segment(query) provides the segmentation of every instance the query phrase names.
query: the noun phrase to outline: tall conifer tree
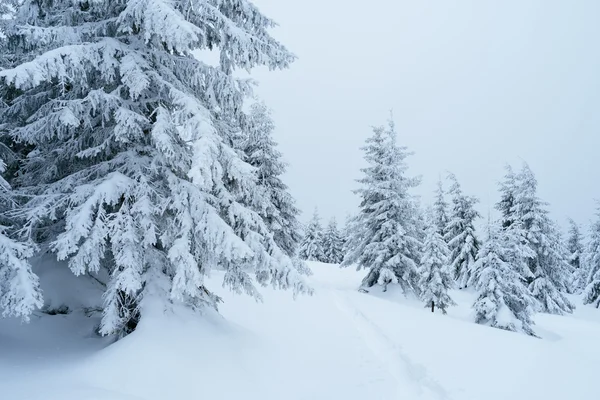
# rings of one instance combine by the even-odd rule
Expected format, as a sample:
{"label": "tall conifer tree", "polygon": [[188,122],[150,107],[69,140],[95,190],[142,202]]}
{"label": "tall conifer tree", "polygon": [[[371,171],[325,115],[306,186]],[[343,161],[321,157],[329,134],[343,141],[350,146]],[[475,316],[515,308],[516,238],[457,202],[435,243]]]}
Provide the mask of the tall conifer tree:
{"label": "tall conifer tree", "polygon": [[449,192],[452,199],[452,207],[445,237],[450,249],[450,263],[454,276],[459,288],[463,288],[467,287],[480,246],[479,240],[476,236],[474,222],[481,215],[473,208],[479,199],[464,194],[460,185],[454,174],[450,174],[449,178],[452,183]]}
{"label": "tall conifer tree", "polygon": [[356,221],[356,228],[350,241],[353,243],[351,251],[347,254],[342,265],[356,264],[359,269],[368,269],[367,276],[363,279],[362,287],[367,288],[379,283],[386,287],[389,282],[397,282],[405,292],[419,293],[417,267],[420,257],[421,241],[417,214],[419,209],[410,190],[419,183],[418,179],[408,177],[406,173],[408,167],[405,161],[409,154],[406,148],[397,144],[397,135],[393,121],[390,119],[387,127],[376,127],[363,149],[368,166],[362,170],[364,176],[359,180],[361,187],[357,192],[361,198],[360,211]]}
{"label": "tall conifer tree", "polygon": [[[295,57],[267,32],[275,24],[247,0],[224,1],[182,0],[57,0],[53,1],[23,0],[6,29],[9,54],[4,54],[0,76],[0,133],[20,146],[24,157],[14,168],[19,172],[10,182],[16,192],[28,200],[18,209],[24,221],[22,233],[49,244],[59,259],[68,261],[70,269],[77,275],[105,270],[110,274],[100,332],[106,334],[131,332],[142,314],[145,296],[160,296],[195,307],[216,307],[217,299],[204,284],[204,277],[212,268],[225,269],[224,285],[260,298],[255,283],[293,289],[296,293],[309,291],[289,256],[274,239],[269,223],[256,211],[263,200],[255,195],[261,191],[254,168],[244,161],[234,144],[243,126],[242,103],[253,90],[249,81],[233,78],[233,70],[266,66],[272,69],[286,68]],[[208,65],[191,56],[196,50],[217,50],[221,58],[218,66]],[[43,226],[47,236],[35,235]]]}

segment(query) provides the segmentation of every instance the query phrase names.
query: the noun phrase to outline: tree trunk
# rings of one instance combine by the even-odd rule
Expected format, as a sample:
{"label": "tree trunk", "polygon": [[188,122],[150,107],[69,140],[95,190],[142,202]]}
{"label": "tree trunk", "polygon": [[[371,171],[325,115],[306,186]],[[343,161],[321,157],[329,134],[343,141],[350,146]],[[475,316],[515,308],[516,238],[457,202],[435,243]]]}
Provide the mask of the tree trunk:
{"label": "tree trunk", "polygon": [[432,313],[434,312],[435,304],[433,300],[432,299],[431,305],[431,309]]}

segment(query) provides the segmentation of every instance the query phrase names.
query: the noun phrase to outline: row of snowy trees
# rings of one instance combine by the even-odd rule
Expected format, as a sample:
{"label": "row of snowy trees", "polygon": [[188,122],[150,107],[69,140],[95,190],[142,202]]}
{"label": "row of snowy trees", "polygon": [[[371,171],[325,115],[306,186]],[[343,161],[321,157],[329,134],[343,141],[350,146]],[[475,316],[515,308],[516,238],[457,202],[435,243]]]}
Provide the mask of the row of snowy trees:
{"label": "row of snowy trees", "polygon": [[304,260],[317,261],[327,263],[338,264],[342,262],[344,255],[345,237],[344,233],[339,230],[337,224],[336,219],[332,218],[324,231],[322,228],[318,211],[315,209],[313,216],[311,220],[306,227],[304,231],[304,236],[301,242],[299,252],[299,257]]}
{"label": "row of snowy trees", "polygon": [[368,273],[362,283],[362,291],[377,284],[383,285],[385,290],[390,283],[399,284],[405,293],[411,293],[422,298],[428,307],[432,302],[445,313],[447,306],[454,304],[447,292],[455,280],[466,282],[478,248],[478,243],[474,235],[473,221],[478,215],[473,209],[474,200],[463,194],[455,177],[450,174],[453,205],[451,211],[447,206],[441,184],[439,188],[434,206],[426,214],[422,211],[418,199],[409,192],[419,184],[419,178],[408,177],[406,159],[410,154],[406,148],[397,144],[397,134],[391,118],[387,127],[375,127],[364,148],[367,167],[362,170],[364,176],[359,181],[361,185],[357,192],[361,198],[360,212],[349,224],[346,252],[342,266],[356,265],[358,269],[367,269]]}
{"label": "row of snowy trees", "polygon": [[[475,209],[478,199],[464,194],[456,176],[448,174],[450,185],[447,195],[440,180],[433,205],[424,211],[410,190],[420,183],[418,179],[407,176],[407,148],[398,145],[394,125],[391,119],[387,127],[375,127],[364,148],[367,167],[362,170],[361,187],[357,191],[361,199],[359,214],[351,221],[343,266],[355,265],[359,269],[369,270],[360,287],[364,290],[378,283],[386,289],[389,283],[397,283],[404,292],[420,297],[428,308],[433,303],[444,312],[454,302],[447,293],[450,288],[473,288],[479,294],[474,304],[476,322],[500,328],[534,335],[532,317],[533,312],[558,314],[571,313],[574,307],[565,294],[584,291],[584,303],[600,306],[600,220],[593,225],[591,238],[585,251],[579,228],[572,222],[568,241],[564,241],[556,224],[548,215],[547,206],[537,195],[537,180],[527,164],[516,174],[509,166],[500,187],[500,199],[496,206],[501,216],[498,221],[489,221],[484,242],[475,233],[475,222],[481,216]],[[446,200],[446,195],[450,196],[450,205]]]}
{"label": "row of snowy trees", "polygon": [[[26,318],[44,303],[38,279],[28,260],[37,251],[51,251],[77,275],[108,275],[100,333],[125,334],[133,330],[144,312],[144,298],[161,296],[166,303],[183,303],[194,308],[217,306],[218,299],[203,282],[210,269],[224,270],[224,286],[260,298],[255,284],[293,289],[294,293],[311,292],[301,275],[309,271],[296,257],[299,240],[298,211],[281,178],[285,168],[270,136],[273,126],[267,109],[259,104],[244,112],[245,105],[252,100],[252,82],[234,77],[233,71],[261,66],[284,69],[296,58],[267,32],[275,24],[247,0],[54,0],[2,0],[0,8],[0,40],[0,194],[0,307],[4,315]],[[219,53],[219,64],[213,67],[192,56],[199,50],[211,50]]]}

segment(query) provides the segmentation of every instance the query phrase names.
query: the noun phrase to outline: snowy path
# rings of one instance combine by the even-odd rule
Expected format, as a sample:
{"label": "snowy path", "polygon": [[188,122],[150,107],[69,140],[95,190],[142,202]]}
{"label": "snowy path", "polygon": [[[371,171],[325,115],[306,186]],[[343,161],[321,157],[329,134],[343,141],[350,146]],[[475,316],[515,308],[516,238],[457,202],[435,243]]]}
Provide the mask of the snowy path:
{"label": "snowy path", "polygon": [[347,295],[340,291],[332,290],[330,294],[340,311],[350,319],[361,336],[373,352],[387,368],[398,384],[397,392],[398,398],[450,400],[450,398],[443,387],[429,377],[427,369],[422,365],[414,362],[403,352],[401,346],[388,338],[382,330],[352,304]]}

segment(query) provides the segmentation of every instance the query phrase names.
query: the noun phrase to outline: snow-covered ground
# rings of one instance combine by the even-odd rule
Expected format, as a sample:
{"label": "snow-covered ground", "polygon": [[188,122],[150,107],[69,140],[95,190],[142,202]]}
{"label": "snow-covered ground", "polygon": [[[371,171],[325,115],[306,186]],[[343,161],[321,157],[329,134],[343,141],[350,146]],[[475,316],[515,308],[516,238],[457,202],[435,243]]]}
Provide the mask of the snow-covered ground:
{"label": "snow-covered ground", "polygon": [[[318,399],[363,400],[386,399],[553,400],[598,398],[595,379],[600,355],[600,311],[579,305],[574,315],[564,316],[537,315],[535,328],[541,339],[477,325],[471,322],[472,293],[455,291],[451,294],[460,305],[450,309],[446,316],[431,313],[414,300],[406,299],[392,288],[387,292],[358,293],[356,289],[363,273],[326,264],[310,263],[315,275],[309,278],[316,290],[315,296],[293,300],[290,293],[263,289],[264,303],[255,303],[251,299],[220,290],[222,316],[207,312],[202,318],[184,310],[166,313],[159,307],[149,308],[137,331],[123,340],[107,347],[109,341],[94,334],[97,316],[89,311],[101,292],[94,281],[85,282],[83,296],[72,293],[45,293],[52,306],[68,303],[73,310],[69,315],[36,313],[30,324],[24,325],[16,320],[0,320],[0,400],[121,400],[212,399],[281,400]],[[41,277],[42,285],[56,279],[76,279],[67,271],[60,271],[53,265]],[[220,275],[214,273],[209,286],[219,288]]]}

